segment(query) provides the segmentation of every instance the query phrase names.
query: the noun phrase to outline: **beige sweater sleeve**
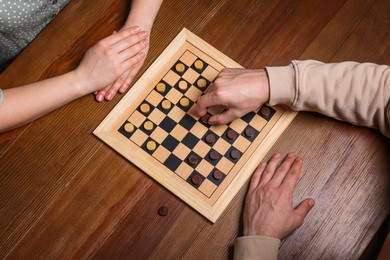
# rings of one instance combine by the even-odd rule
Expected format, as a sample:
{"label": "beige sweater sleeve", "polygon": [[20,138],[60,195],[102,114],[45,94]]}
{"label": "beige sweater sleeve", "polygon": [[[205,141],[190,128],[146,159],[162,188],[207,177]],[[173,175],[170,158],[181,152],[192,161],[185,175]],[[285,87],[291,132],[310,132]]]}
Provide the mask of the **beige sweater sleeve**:
{"label": "beige sweater sleeve", "polygon": [[385,65],[380,65],[369,63],[343,62],[339,63],[327,64],[311,60],[304,61],[293,61],[290,66],[280,67],[267,67],[270,84],[270,105],[281,104],[287,105],[295,110],[315,111],[334,118],[354,124],[374,128],[378,128],[385,136],[390,137],[390,128],[389,124],[390,114],[390,67]]}
{"label": "beige sweater sleeve", "polygon": [[278,251],[281,241],[278,239],[269,237],[259,236],[243,236],[245,237],[240,237],[235,240],[234,249],[234,260],[277,260]]}

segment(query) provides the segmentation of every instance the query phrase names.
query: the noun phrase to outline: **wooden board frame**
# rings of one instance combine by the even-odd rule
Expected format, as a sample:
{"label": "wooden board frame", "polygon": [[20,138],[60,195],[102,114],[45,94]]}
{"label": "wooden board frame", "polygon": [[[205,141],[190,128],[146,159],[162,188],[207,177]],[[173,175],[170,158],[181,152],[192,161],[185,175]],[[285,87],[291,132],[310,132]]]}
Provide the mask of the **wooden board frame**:
{"label": "wooden board frame", "polygon": [[209,201],[207,199],[197,197],[192,190],[184,185],[178,185],[177,179],[168,177],[165,170],[159,162],[155,160],[126,139],[123,135],[119,134],[118,129],[123,123],[132,111],[143,101],[150,90],[158,83],[161,78],[162,73],[170,69],[177,60],[182,52],[190,45],[198,49],[220,65],[219,70],[223,68],[243,68],[238,64],[188,30],[184,28],[134,85],[116,106],[100,124],[93,133],[99,138],[138,167],[208,219],[214,223],[222,213],[227,206],[251,175],[259,163],[261,161],[278,138],[293,120],[297,113],[293,111],[282,108],[277,108],[281,115],[261,142],[252,148],[251,156],[241,165],[239,171],[220,194]]}

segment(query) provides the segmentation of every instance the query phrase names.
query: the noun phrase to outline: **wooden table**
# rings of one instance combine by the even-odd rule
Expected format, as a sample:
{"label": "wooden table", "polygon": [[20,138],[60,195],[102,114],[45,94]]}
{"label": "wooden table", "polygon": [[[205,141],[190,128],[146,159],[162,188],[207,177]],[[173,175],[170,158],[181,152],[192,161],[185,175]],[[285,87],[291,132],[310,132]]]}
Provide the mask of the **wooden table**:
{"label": "wooden table", "polygon": [[[225,259],[232,256],[232,243],[241,231],[241,215],[247,186],[243,187],[218,221],[213,225],[95,137],[91,133],[121,98],[118,94],[113,101],[100,104],[90,94],[26,126],[0,136],[0,258],[23,259],[37,258],[50,259],[82,258],[171,259],[185,258],[204,259]],[[259,68],[268,65],[286,65],[291,59],[316,59],[328,62],[351,60],[390,64],[390,2],[386,0],[273,1],[265,0],[239,1],[165,0],[156,20],[149,53],[142,74],[184,26],[247,68]],[[316,114],[301,112],[267,155],[267,160],[276,150],[285,153],[294,151],[305,159],[302,176],[295,193],[296,203],[307,196],[316,199],[316,205],[302,227],[284,241],[280,250],[280,259],[355,259],[359,257],[389,213],[390,207],[389,199],[390,169],[388,141],[376,131],[349,125]],[[88,47],[121,26],[130,7],[127,0],[97,0],[91,1],[73,0],[0,77],[1,87],[13,87],[63,73],[74,68]],[[169,206],[169,216],[159,217],[156,210],[163,205]]]}

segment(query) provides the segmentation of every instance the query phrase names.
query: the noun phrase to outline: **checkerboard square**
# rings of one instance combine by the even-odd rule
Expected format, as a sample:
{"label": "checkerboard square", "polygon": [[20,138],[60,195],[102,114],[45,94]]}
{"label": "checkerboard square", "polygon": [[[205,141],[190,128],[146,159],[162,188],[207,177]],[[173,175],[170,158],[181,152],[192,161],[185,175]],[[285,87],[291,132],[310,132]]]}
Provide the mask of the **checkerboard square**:
{"label": "checkerboard square", "polygon": [[182,93],[180,93],[177,89],[173,88],[172,87],[168,93],[167,93],[165,97],[174,104],[178,103],[179,101],[182,97]]}
{"label": "checkerboard square", "polygon": [[210,130],[217,134],[217,135],[222,136],[224,132],[225,132],[228,127],[227,125],[212,125],[210,128]]}
{"label": "checkerboard square", "polygon": [[182,162],[179,158],[172,154],[165,160],[164,165],[172,171],[175,172]]}
{"label": "checkerboard square", "polygon": [[250,145],[252,143],[249,141],[241,135],[239,135],[235,142],[234,141],[233,146],[237,148],[241,153],[244,153]]}
{"label": "checkerboard square", "polygon": [[154,153],[153,152],[153,157],[155,158],[162,163],[164,163],[171,154],[171,152],[167,150],[167,149],[160,145],[159,145]]}
{"label": "checkerboard square", "polygon": [[180,78],[180,76],[175,73],[175,72],[171,70],[164,76],[163,81],[166,82],[168,85],[173,86],[174,86]]}
{"label": "checkerboard square", "polygon": [[210,197],[214,192],[217,188],[217,185],[216,185],[208,179],[205,179],[202,183],[198,189],[200,191],[205,195],[208,197]]}
{"label": "checkerboard square", "polygon": [[173,106],[172,110],[168,113],[168,117],[169,117],[176,122],[179,122],[183,117],[186,113],[183,110],[176,106]]}
{"label": "checkerboard square", "polygon": [[210,148],[206,143],[201,140],[199,140],[199,141],[193,149],[193,151],[197,153],[197,154],[203,158],[206,156],[210,149]]}
{"label": "checkerboard square", "polygon": [[234,166],[234,163],[227,159],[228,158],[222,157],[221,159],[216,166],[217,169],[221,170],[224,174],[228,175],[231,170]]}
{"label": "checkerboard square", "polygon": [[238,133],[241,133],[245,128],[248,124],[244,121],[241,119],[239,118],[235,120],[229,124],[229,127]]}
{"label": "checkerboard square", "polygon": [[180,141],[185,137],[188,132],[188,130],[187,130],[181,126],[180,125],[176,125],[173,130],[172,130],[170,134],[176,138],[176,139]]}
{"label": "checkerboard square", "polygon": [[231,144],[230,144],[225,140],[221,138],[217,140],[213,147],[215,150],[222,154],[224,154],[228,151],[231,146]]}
{"label": "checkerboard square", "polygon": [[168,135],[168,133],[160,127],[158,125],[155,130],[154,130],[150,136],[152,138],[157,142],[161,144],[166,138]]}
{"label": "checkerboard square", "polygon": [[202,92],[198,89],[192,86],[188,89],[188,90],[185,95],[191,100],[194,102],[196,102],[199,97],[201,96]]}
{"label": "checkerboard square", "polygon": [[158,125],[159,124],[160,124],[162,120],[166,117],[166,115],[158,109],[154,109],[150,114],[148,117],[152,122]]}
{"label": "checkerboard square", "polygon": [[191,84],[195,84],[194,83],[199,76],[199,74],[191,68],[190,68],[184,73],[185,74],[181,77]]}
{"label": "checkerboard square", "polygon": [[185,180],[187,180],[189,176],[193,173],[194,169],[185,163],[183,161],[177,169],[176,172],[179,176]]}
{"label": "checkerboard square", "polygon": [[188,50],[180,57],[180,61],[181,61],[188,66],[192,66],[191,65],[197,58],[197,56],[189,51]]}
{"label": "checkerboard square", "polygon": [[184,161],[189,153],[191,152],[191,148],[190,150],[188,147],[181,143],[179,143],[173,152],[176,156]]}
{"label": "checkerboard square", "polygon": [[172,152],[173,152],[180,142],[176,139],[170,135],[166,136],[168,137],[160,144],[163,146],[168,150]]}
{"label": "checkerboard square", "polygon": [[147,118],[138,111],[136,109],[130,117],[129,117],[128,121],[132,123],[135,126],[139,128],[145,120]]}
{"label": "checkerboard square", "polygon": [[159,126],[167,132],[169,133],[173,130],[176,125],[176,122],[170,118],[169,117],[165,117],[159,125]]}
{"label": "checkerboard square", "polygon": [[152,106],[157,107],[158,103],[159,104],[163,98],[163,96],[159,93],[158,92],[153,90],[154,91],[151,91],[149,95],[146,98],[146,99]]}
{"label": "checkerboard square", "polygon": [[219,73],[219,71],[212,67],[211,66],[207,66],[207,68],[202,72],[202,76],[204,77],[211,82],[213,82],[215,78]]}
{"label": "checkerboard square", "polygon": [[264,128],[267,123],[267,121],[265,119],[258,115],[255,115],[252,119],[249,124],[250,125],[255,129],[259,131],[260,131]]}
{"label": "checkerboard square", "polygon": [[195,169],[198,173],[199,172],[202,176],[207,177],[209,173],[214,167],[214,166],[207,161],[202,159]]}
{"label": "checkerboard square", "polygon": [[208,131],[208,128],[198,121],[199,122],[196,122],[192,129],[191,130],[191,131],[194,135],[200,139],[202,138],[204,134]]}
{"label": "checkerboard square", "polygon": [[132,141],[140,147],[141,147],[144,142],[148,139],[148,135],[144,133],[144,132],[139,129],[137,129],[131,137],[130,140]]}
{"label": "checkerboard square", "polygon": [[182,141],[182,143],[188,147],[188,148],[193,149],[197,143],[198,143],[199,139],[191,133],[189,131],[188,133],[184,138]]}
{"label": "checkerboard square", "polygon": [[185,129],[190,130],[191,130],[192,127],[196,124],[196,120],[189,115],[187,114],[186,113],[180,121],[179,124],[185,128]]}

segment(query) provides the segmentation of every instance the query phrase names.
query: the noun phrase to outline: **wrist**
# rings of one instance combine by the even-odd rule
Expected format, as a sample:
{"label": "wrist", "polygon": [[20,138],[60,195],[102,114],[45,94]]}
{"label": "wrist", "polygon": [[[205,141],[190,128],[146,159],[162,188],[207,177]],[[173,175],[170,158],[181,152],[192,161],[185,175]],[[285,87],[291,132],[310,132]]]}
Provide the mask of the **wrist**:
{"label": "wrist", "polygon": [[90,89],[91,83],[85,73],[81,72],[79,68],[76,69],[68,73],[68,75],[71,79],[71,84],[73,88],[75,93],[80,97],[91,93],[92,92]]}
{"label": "wrist", "polygon": [[265,69],[260,69],[259,72],[259,80],[260,96],[263,98],[262,103],[264,103],[269,102],[270,96],[270,89],[269,78],[267,73]]}

